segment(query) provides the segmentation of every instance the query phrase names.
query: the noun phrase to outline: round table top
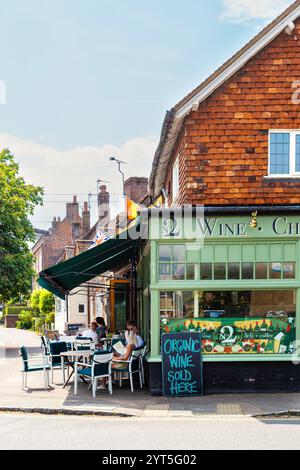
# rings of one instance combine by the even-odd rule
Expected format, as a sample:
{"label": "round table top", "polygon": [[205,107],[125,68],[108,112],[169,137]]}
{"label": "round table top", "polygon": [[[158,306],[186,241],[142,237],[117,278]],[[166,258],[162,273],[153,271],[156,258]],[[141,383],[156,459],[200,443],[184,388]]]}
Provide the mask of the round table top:
{"label": "round table top", "polygon": [[62,352],[59,354],[64,357],[77,357],[90,356],[94,355],[95,350],[83,350],[79,351],[73,350],[72,351],[68,351]]}

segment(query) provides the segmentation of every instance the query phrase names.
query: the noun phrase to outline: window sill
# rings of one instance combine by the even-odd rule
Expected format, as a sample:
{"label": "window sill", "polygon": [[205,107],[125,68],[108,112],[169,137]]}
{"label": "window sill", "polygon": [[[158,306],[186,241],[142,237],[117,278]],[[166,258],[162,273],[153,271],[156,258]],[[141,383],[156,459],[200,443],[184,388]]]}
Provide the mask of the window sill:
{"label": "window sill", "polygon": [[267,175],[269,176],[264,176],[263,179],[270,180],[274,180],[272,179],[279,180],[300,180],[300,175],[285,175],[279,176],[281,175],[277,175],[271,176],[273,175]]}

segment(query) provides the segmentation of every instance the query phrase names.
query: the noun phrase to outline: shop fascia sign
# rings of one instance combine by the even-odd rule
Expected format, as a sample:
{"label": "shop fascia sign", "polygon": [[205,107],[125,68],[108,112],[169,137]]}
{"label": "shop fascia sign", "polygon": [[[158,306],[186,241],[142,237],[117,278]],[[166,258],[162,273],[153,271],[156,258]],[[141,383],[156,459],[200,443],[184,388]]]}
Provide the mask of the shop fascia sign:
{"label": "shop fascia sign", "polygon": [[176,239],[199,240],[209,238],[253,238],[276,237],[300,237],[300,218],[284,216],[254,216],[249,213],[249,217],[242,216],[224,217],[204,217],[204,211],[191,215],[186,215],[183,211],[162,210],[159,219],[159,223],[155,223],[154,219],[151,224],[150,239]]}

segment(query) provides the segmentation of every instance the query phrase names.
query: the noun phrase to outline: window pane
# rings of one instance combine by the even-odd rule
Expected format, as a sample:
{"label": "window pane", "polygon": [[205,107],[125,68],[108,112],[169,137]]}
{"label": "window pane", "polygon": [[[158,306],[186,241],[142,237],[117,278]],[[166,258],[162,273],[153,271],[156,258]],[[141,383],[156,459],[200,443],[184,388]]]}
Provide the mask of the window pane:
{"label": "window pane", "polygon": [[278,174],[290,174],[290,135],[287,133],[271,133],[270,138],[270,173],[275,175]]}
{"label": "window pane", "polygon": [[201,263],[200,268],[200,274],[201,280],[212,280],[212,263]]}
{"label": "window pane", "polygon": [[185,261],[185,246],[183,245],[174,245],[173,248],[173,261]]}
{"label": "window pane", "polygon": [[300,135],[297,135],[296,138],[296,166],[295,170],[296,172],[300,172]]}
{"label": "window pane", "polygon": [[269,278],[272,279],[281,279],[282,268],[282,264],[280,263],[270,263],[269,266]]}
{"label": "window pane", "polygon": [[164,264],[160,263],[159,266],[159,276],[160,280],[169,280],[172,278],[171,273],[171,264]]}
{"label": "window pane", "polygon": [[173,279],[176,280],[184,280],[185,278],[185,265],[183,264],[173,264]]}
{"label": "window pane", "polygon": [[176,317],[179,318],[193,318],[194,314],[194,292],[192,291],[176,291],[175,296],[175,307]]}
{"label": "window pane", "polygon": [[226,278],[226,264],[224,263],[216,263],[214,266],[214,279],[217,280],[225,280]]}
{"label": "window pane", "polygon": [[295,262],[291,262],[289,263],[284,263],[283,268],[283,273],[284,279],[295,279],[295,269],[296,265]]}
{"label": "window pane", "polygon": [[254,270],[253,263],[242,263],[242,279],[245,280],[249,280],[254,278]]}
{"label": "window pane", "polygon": [[187,280],[195,280],[195,265],[193,264],[187,264],[186,271],[186,276]]}
{"label": "window pane", "polygon": [[256,263],[256,279],[267,279],[268,277],[268,263]]}
{"label": "window pane", "polygon": [[228,266],[228,279],[235,280],[239,280],[240,278],[240,264],[238,263],[229,263]]}
{"label": "window pane", "polygon": [[172,247],[169,245],[160,245],[159,248],[159,260],[162,261],[171,261],[172,253]]}

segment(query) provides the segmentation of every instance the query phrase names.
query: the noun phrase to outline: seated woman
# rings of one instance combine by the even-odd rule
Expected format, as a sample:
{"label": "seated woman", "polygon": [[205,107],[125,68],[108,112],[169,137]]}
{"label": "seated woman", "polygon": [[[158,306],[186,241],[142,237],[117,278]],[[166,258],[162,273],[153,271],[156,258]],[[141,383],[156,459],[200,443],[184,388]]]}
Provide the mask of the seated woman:
{"label": "seated woman", "polygon": [[113,361],[112,367],[113,369],[124,368],[124,361],[125,361],[129,360],[131,356],[133,351],[134,351],[135,347],[134,343],[131,341],[126,344],[125,349],[123,355],[120,355],[116,353],[113,354]]}
{"label": "seated woman", "polygon": [[140,336],[138,328],[136,322],[128,320],[126,324],[127,330],[126,328],[125,336],[126,344],[131,343],[133,343],[135,349],[138,349],[144,346],[144,341],[142,337]]}

